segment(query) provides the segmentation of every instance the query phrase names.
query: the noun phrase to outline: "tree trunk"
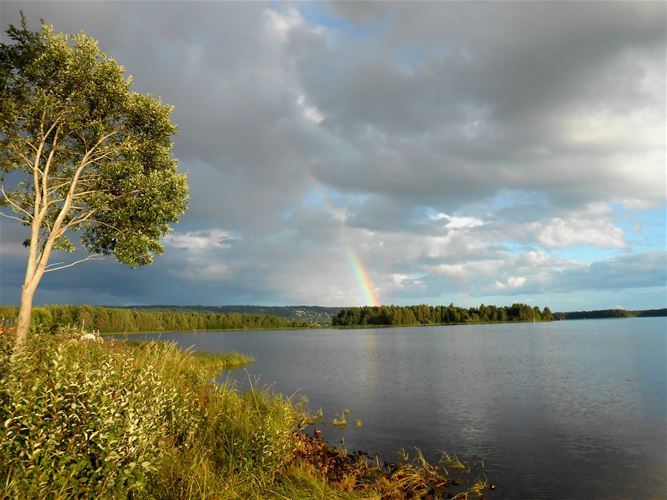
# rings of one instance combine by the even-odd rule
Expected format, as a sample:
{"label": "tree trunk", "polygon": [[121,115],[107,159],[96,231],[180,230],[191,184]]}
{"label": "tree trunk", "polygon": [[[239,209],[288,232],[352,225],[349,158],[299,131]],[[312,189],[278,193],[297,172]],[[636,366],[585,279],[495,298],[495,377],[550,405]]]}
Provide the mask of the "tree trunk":
{"label": "tree trunk", "polygon": [[24,285],[22,290],[21,299],[16,328],[16,335],[14,349],[14,354],[19,354],[24,351],[31,325],[31,312],[33,299],[36,287],[28,285]]}

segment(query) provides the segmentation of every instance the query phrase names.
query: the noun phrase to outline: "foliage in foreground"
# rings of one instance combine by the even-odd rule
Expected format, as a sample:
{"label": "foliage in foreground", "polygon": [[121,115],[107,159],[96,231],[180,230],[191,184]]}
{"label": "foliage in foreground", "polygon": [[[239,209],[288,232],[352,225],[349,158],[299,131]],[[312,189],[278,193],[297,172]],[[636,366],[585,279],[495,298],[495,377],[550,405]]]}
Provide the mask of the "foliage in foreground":
{"label": "foliage in foreground", "polygon": [[[438,493],[455,484],[424,462],[389,466],[363,456],[352,456],[329,447],[322,439],[307,437],[302,431],[308,420],[301,406],[278,396],[257,389],[239,394],[232,386],[215,384],[211,378],[220,370],[220,357],[181,352],[174,344],[145,343],[133,345],[119,342],[88,343],[61,336],[41,335],[31,337],[29,349],[17,359],[10,360],[10,335],[0,335],[0,472],[0,497],[18,498],[80,496],[94,497],[227,498],[400,498],[420,495],[428,490]],[[478,482],[466,491],[481,491],[483,484]]]}
{"label": "foliage in foreground", "polygon": [[9,362],[7,341],[3,342],[0,389],[0,419],[4,423],[0,437],[0,478],[8,496],[90,495],[123,496],[130,492],[171,497],[198,496],[213,492],[251,492],[261,484],[268,483],[290,463],[292,430],[299,425],[300,413],[280,397],[259,392],[239,394],[227,386],[218,386],[210,382],[212,360],[201,366],[196,356],[183,353],[173,345],[152,343],[136,346],[119,343],[87,343],[43,335],[32,338],[29,353],[14,362]]}

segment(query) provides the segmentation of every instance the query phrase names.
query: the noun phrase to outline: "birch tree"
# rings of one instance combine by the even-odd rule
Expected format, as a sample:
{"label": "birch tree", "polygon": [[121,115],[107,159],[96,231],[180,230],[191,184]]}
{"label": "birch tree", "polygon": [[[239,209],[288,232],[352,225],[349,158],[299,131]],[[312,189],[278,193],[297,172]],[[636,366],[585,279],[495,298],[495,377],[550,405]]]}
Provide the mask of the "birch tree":
{"label": "birch tree", "polygon": [[[1,214],[26,226],[27,262],[17,323],[15,353],[23,349],[29,332],[33,297],[44,274],[106,255],[114,255],[117,260],[132,267],[148,264],[163,250],[160,240],[186,209],[188,194],[186,177],[177,171],[177,162],[172,155],[172,137],[177,131],[170,118],[172,108],[151,95],[145,95],[131,91],[131,79],[115,61],[100,51],[96,41],[82,32],[76,35],[55,33],[52,27],[43,23],[37,32],[29,31],[23,18],[21,26],[7,29],[8,43],[0,44],[0,132]],[[78,258],[49,263],[55,251],[73,252],[80,249]]]}

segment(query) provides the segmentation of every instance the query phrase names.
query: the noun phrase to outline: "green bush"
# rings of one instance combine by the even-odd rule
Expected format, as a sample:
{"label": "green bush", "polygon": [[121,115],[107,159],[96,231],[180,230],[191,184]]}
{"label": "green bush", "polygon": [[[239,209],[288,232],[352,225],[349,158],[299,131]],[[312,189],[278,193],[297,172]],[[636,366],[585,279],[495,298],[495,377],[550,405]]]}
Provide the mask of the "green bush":
{"label": "green bush", "polygon": [[10,335],[0,335],[0,486],[0,497],[85,496],[92,497],[140,496],[176,497],[209,495],[213,492],[235,491],[234,496],[261,496],[257,492],[269,486],[289,467],[293,453],[292,432],[298,427],[302,417],[295,407],[281,397],[258,390],[240,394],[228,385],[215,385],[211,379],[225,360],[232,365],[248,359],[237,354],[224,356],[216,363],[214,357],[182,352],[173,344],[150,343],[134,345],[110,341],[99,344],[56,335],[33,335],[28,354],[10,362]]}
{"label": "green bush", "polygon": [[151,365],[137,366],[135,359],[96,345],[88,344],[84,347],[78,341],[56,342],[40,339],[29,356],[12,364],[0,382],[1,406],[0,461],[7,466],[2,472],[17,491],[77,495],[99,495],[144,490],[154,481],[168,439],[186,447],[193,438],[200,415],[191,397],[166,384]]}
{"label": "green bush", "polygon": [[40,307],[34,307],[31,312],[31,333],[47,332],[51,330],[53,322],[53,318],[51,313],[48,309]]}

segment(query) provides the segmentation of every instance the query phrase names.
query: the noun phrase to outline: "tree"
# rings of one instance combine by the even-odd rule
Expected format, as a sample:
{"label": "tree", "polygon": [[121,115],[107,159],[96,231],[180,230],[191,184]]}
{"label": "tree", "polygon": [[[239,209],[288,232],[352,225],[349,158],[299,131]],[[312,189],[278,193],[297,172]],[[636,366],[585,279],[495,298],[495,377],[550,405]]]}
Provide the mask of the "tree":
{"label": "tree", "polygon": [[[99,49],[96,41],[82,32],[77,35],[59,34],[43,22],[38,32],[28,31],[23,15],[20,27],[10,26],[7,32],[10,42],[0,44],[0,172],[2,176],[2,216],[17,220],[30,229],[25,243],[29,250],[17,323],[15,350],[21,350],[27,338],[34,293],[44,274],[101,256],[113,254],[117,260],[132,267],[148,264],[163,250],[160,240],[186,209],[188,196],[187,178],[177,171],[177,162],[172,156],[172,138],[177,129],[170,119],[171,108],[152,96],[131,92],[131,77],[124,77],[124,69]],[[79,245],[88,255],[68,263],[48,264],[53,251],[74,252]]]}

